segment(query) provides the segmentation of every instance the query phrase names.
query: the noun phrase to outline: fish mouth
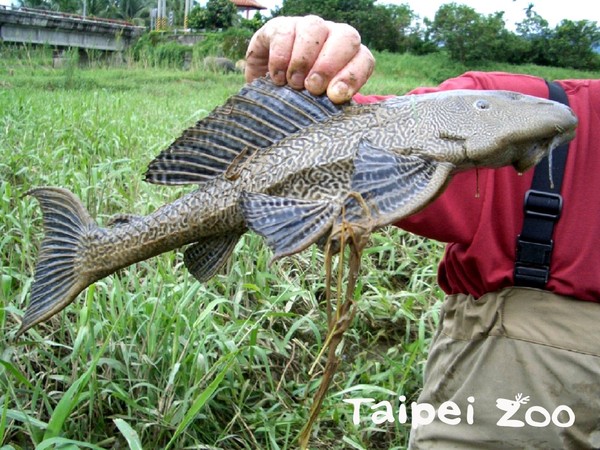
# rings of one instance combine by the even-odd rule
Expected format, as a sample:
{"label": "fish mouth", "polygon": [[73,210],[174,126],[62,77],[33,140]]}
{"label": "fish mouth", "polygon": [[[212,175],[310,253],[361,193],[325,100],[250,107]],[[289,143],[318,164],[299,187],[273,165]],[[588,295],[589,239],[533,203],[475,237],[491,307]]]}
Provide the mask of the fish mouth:
{"label": "fish mouth", "polygon": [[575,129],[566,130],[557,125],[557,129],[561,132],[560,133],[546,139],[531,144],[522,157],[512,163],[513,166],[520,174],[536,166],[539,162],[556,148],[571,141],[575,136]]}

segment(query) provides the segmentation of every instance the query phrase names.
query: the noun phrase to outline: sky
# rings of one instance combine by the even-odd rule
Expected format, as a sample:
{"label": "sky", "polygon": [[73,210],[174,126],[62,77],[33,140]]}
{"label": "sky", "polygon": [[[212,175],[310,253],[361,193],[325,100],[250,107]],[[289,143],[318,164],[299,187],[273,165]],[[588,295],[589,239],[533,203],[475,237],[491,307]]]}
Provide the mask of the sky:
{"label": "sky", "polygon": [[[534,10],[549,22],[551,29],[563,19],[596,21],[600,26],[600,2],[596,0],[570,0],[566,1],[550,0],[453,0],[458,4],[464,4],[471,7],[481,14],[491,14],[498,11],[503,11],[507,29],[514,30],[514,23],[522,21],[525,17],[525,10],[530,3],[534,3]],[[448,0],[377,0],[377,4],[408,4],[412,10],[422,18],[427,17],[432,20],[436,12],[442,4],[451,2]],[[281,4],[282,0],[257,0],[270,10]],[[10,5],[12,0],[0,0],[0,5]]]}
{"label": "sky", "polygon": [[[598,0],[570,0],[566,1],[546,0],[454,0],[455,3],[470,6],[479,13],[487,15],[500,11],[504,11],[504,18],[508,29],[514,29],[514,23],[522,21],[525,17],[525,10],[530,3],[534,4],[534,11],[549,22],[550,27],[554,27],[564,19],[597,21],[600,25],[600,9]],[[377,0],[382,4],[389,3],[400,4],[407,3],[413,11],[422,17],[434,18],[436,12],[442,4],[451,3],[447,0]]]}
{"label": "sky", "polygon": [[[564,19],[596,21],[600,26],[600,2],[596,0],[569,0],[565,1],[553,0],[452,0],[458,4],[463,4],[471,7],[481,14],[491,14],[498,11],[503,11],[507,29],[514,30],[514,23],[522,21],[525,17],[525,10],[530,3],[534,3],[534,10],[549,22],[551,29]],[[436,12],[442,4],[451,3],[451,0],[377,0],[377,4],[408,4],[412,10],[422,18],[426,17],[433,19]],[[257,0],[262,4],[270,9],[281,4],[281,0]]]}

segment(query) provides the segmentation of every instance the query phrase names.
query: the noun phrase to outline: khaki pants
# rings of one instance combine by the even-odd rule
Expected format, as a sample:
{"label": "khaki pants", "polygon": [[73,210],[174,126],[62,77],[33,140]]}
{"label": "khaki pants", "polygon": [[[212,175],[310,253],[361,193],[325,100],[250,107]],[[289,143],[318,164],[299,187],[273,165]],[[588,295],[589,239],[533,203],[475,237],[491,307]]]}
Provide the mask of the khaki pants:
{"label": "khaki pants", "polygon": [[410,448],[414,450],[434,449],[439,450],[462,449],[484,450],[493,449],[600,449],[600,304],[579,301],[535,289],[509,288],[477,299],[464,295],[449,296],[444,305],[440,327],[432,345],[425,373],[425,384],[418,402],[432,405],[437,413],[433,422],[412,429]]}

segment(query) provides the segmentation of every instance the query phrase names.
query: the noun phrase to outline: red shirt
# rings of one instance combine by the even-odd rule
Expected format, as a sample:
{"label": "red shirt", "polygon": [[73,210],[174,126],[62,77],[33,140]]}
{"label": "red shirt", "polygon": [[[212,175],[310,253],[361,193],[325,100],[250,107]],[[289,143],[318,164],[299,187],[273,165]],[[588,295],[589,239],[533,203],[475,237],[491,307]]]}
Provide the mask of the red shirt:
{"label": "red shirt", "polygon": [[[446,293],[465,293],[479,297],[485,293],[512,286],[517,237],[523,225],[523,199],[532,182],[533,169],[520,176],[512,166],[499,169],[479,169],[479,182],[474,170],[457,174],[441,196],[421,212],[399,223],[402,228],[420,235],[448,243],[438,272],[439,284]],[[576,138],[570,143],[562,190],[564,204],[561,217],[554,230],[555,243],[551,264],[551,272],[547,289],[558,294],[570,296],[583,300],[600,302],[600,80],[567,80],[559,82],[565,90],[571,107],[579,119]],[[549,92],[543,79],[534,76],[499,73],[468,72],[459,77],[447,80],[437,88],[419,88],[410,93],[420,93],[457,89],[509,90],[546,98]],[[383,97],[357,95],[355,100],[362,103],[379,100]],[[476,197],[477,185],[481,194]]]}

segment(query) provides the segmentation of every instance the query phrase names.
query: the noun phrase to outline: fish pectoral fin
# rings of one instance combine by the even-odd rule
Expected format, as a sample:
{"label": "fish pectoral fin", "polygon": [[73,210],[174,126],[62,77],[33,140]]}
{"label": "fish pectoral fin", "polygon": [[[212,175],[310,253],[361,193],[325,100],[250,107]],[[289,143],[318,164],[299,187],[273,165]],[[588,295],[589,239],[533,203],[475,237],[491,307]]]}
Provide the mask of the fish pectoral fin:
{"label": "fish pectoral fin", "polygon": [[[428,160],[420,156],[397,154],[391,151],[373,146],[370,142],[364,139],[360,142],[355,163],[355,169],[351,183],[351,190],[359,194],[369,207],[372,222],[375,228],[391,224],[420,210],[428,204],[441,193],[449,180],[454,166],[449,163]],[[365,215],[364,206],[358,203],[353,197],[349,197],[345,204],[344,213],[344,219],[350,222],[357,220]]]}
{"label": "fish pectoral fin", "polygon": [[255,193],[243,192],[240,201],[241,208],[248,227],[255,232],[265,238],[267,243],[274,251],[273,260],[299,252],[315,242],[325,234],[332,226],[340,210],[340,204],[330,200],[308,200],[278,197]]}
{"label": "fish pectoral fin", "polygon": [[240,237],[239,233],[228,235],[211,236],[200,241],[188,247],[184,254],[184,263],[189,272],[200,282],[205,282],[212,278],[216,273],[225,263],[229,258],[234,248]]}

